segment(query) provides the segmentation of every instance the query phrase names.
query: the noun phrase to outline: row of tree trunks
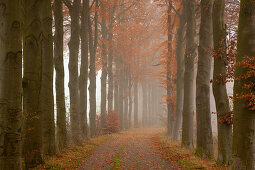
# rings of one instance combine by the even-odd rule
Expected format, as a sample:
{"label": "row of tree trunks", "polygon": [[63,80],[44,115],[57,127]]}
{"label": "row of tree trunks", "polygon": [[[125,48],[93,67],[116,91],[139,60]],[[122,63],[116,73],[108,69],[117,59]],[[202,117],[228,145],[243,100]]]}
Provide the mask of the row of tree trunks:
{"label": "row of tree trunks", "polygon": [[21,169],[22,164],[21,157],[21,133],[22,99],[22,36],[21,5],[21,1],[17,0],[10,1],[8,0],[0,0],[0,48],[1,46],[0,55],[0,122],[0,169]]}

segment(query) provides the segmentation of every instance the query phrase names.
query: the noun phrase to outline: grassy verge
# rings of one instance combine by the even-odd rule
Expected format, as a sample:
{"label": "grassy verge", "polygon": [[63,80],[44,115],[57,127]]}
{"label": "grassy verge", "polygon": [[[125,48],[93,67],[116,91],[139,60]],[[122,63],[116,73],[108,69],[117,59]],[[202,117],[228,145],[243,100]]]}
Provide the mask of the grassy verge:
{"label": "grassy verge", "polygon": [[54,170],[61,169],[74,169],[80,167],[85,158],[89,156],[91,153],[93,151],[101,144],[107,141],[113,135],[103,135],[105,136],[101,136],[94,138],[90,139],[89,141],[84,143],[80,146],[76,146],[69,148],[65,150],[60,154],[50,158],[45,161],[45,164],[39,166],[34,170],[41,169],[50,169]]}
{"label": "grassy verge", "polygon": [[153,142],[158,145],[160,146],[160,150],[165,159],[169,160],[178,164],[184,169],[217,169],[221,170],[228,169],[230,168],[225,166],[220,165],[214,160],[206,160],[202,159],[195,154],[195,151],[187,148],[182,147],[180,142],[177,142],[173,141],[168,137],[164,134],[163,133],[156,136],[154,137]]}
{"label": "grassy verge", "polygon": [[121,145],[119,148],[119,152],[114,156],[114,164],[112,168],[110,169],[114,170],[118,170],[121,169],[121,160],[122,152],[124,148],[125,147]]}

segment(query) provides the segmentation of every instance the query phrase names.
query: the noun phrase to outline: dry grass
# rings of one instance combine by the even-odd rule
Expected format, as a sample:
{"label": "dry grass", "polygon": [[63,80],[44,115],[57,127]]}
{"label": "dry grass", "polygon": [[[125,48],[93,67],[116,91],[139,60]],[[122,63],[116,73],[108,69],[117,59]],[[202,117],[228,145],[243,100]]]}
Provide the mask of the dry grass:
{"label": "dry grass", "polygon": [[158,137],[161,147],[161,151],[165,158],[178,163],[184,169],[209,169],[226,170],[231,168],[224,166],[217,164],[218,163],[214,160],[206,160],[202,159],[195,154],[195,151],[187,148],[182,147],[180,142],[173,141],[163,133],[158,136]]}

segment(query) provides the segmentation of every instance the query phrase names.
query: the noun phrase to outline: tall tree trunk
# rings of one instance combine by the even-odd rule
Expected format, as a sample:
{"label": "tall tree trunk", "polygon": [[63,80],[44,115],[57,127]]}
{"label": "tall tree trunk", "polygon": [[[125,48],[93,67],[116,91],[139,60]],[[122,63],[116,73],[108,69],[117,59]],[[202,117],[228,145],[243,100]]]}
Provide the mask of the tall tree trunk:
{"label": "tall tree trunk", "polygon": [[88,78],[88,28],[89,8],[89,0],[83,0],[83,4],[81,20],[81,59],[80,76],[79,81],[80,97],[80,101],[81,123],[81,127],[82,135],[86,138],[88,137],[87,112],[87,102],[88,94],[87,96]]}
{"label": "tall tree trunk", "polygon": [[114,109],[118,114],[119,112],[119,103],[118,98],[119,100],[118,96],[119,98],[119,93],[118,78],[119,77],[118,74],[119,74],[118,71],[118,65],[115,61],[116,65],[116,69],[114,75]]}
{"label": "tall tree trunk", "polygon": [[55,131],[54,112],[54,108],[53,85],[53,50],[52,27],[52,19],[51,0],[43,0],[42,2],[40,14],[41,15],[42,33],[41,39],[42,47],[42,75],[41,98],[41,102],[40,100],[42,111],[42,117],[43,121],[42,125],[43,139],[43,154],[46,155],[54,155],[56,151],[55,138]]}
{"label": "tall tree trunk", "polygon": [[172,4],[172,0],[169,0],[168,9],[168,16],[167,20],[168,28],[168,50],[167,67],[167,103],[167,133],[171,138],[172,136],[174,120],[173,109],[173,105],[172,105],[170,97],[173,90],[171,84],[171,65],[172,49],[172,42],[171,44],[172,38],[172,33],[171,18]]}
{"label": "tall tree trunk", "polygon": [[107,71],[107,53],[106,48],[107,32],[106,21],[104,17],[105,17],[105,12],[104,2],[102,2],[102,10],[103,14],[102,21],[101,27],[102,25],[102,42],[103,40],[102,47],[102,67],[101,84],[101,127],[104,128],[106,119],[106,89]]}
{"label": "tall tree trunk", "polygon": [[183,113],[182,134],[182,145],[191,148],[193,148],[193,125],[194,107],[193,100],[195,100],[195,97],[193,92],[194,88],[194,60],[196,55],[196,51],[195,36],[196,32],[195,11],[195,0],[188,0],[185,2],[187,6],[186,11],[187,30],[186,33],[186,41],[185,62],[184,83],[184,94]]}
{"label": "tall tree trunk", "polygon": [[137,80],[134,80],[134,124],[135,128],[138,128],[138,85]]}
{"label": "tall tree trunk", "polygon": [[128,71],[127,66],[125,66],[124,73],[124,125],[125,129],[128,129],[128,105],[129,107],[128,102],[128,98],[129,100],[128,95]]}
{"label": "tall tree trunk", "polygon": [[80,12],[80,8],[81,0],[73,0],[73,4],[71,9],[69,9],[71,18],[71,35],[70,40],[68,44],[69,48],[69,66],[68,64],[69,70],[69,82],[70,102],[70,108],[71,126],[72,138],[73,142],[77,144],[81,143],[80,119],[79,104],[79,88],[78,81],[78,57],[80,40],[79,37],[80,29],[79,22]]}
{"label": "tall tree trunk", "polygon": [[133,107],[132,109],[133,104],[132,95],[131,96],[132,86],[132,80],[130,72],[129,71],[128,78],[129,76],[128,85],[128,98],[129,96],[128,102],[129,100],[129,105],[128,112],[129,110],[128,119],[128,128],[131,128],[132,126],[132,113]]}
{"label": "tall tree trunk", "polygon": [[201,0],[201,21],[199,37],[198,58],[198,65],[196,85],[196,93],[197,127],[197,153],[201,156],[207,158],[213,158],[213,143],[211,123],[210,99],[210,78],[212,59],[211,51],[213,42],[212,29],[212,14],[213,0]]}
{"label": "tall tree trunk", "polygon": [[[134,81],[134,127],[137,128],[138,128],[139,124],[138,126],[138,118],[139,120],[138,115],[138,99],[139,101],[138,92],[138,88],[139,90],[138,83],[138,79],[137,75],[138,76],[137,74],[135,78]],[[135,64],[138,70],[139,68],[139,58],[137,57],[134,59],[136,60],[136,64]]]}
{"label": "tall tree trunk", "polygon": [[[98,40],[98,13],[96,10],[95,14],[94,23],[95,25],[94,38],[93,40],[92,31],[92,24],[90,18],[89,19],[89,42],[90,60],[90,64],[89,69],[90,67],[89,77],[90,83],[89,87],[90,105],[90,111],[89,115],[90,121],[90,129],[91,135],[92,137],[96,135],[96,74],[95,61],[97,48]],[[96,8],[98,8],[98,0],[95,1]]]}
{"label": "tall tree trunk", "polygon": [[121,63],[119,77],[118,86],[119,84],[119,90],[118,95],[119,93],[118,100],[118,112],[120,116],[121,131],[122,130],[124,129],[124,105],[123,107],[124,99],[124,75],[125,75],[123,67],[124,67],[122,62],[121,61],[117,61]]}
{"label": "tall tree trunk", "polygon": [[183,110],[184,94],[184,54],[183,50],[184,44],[184,33],[186,21],[186,4],[185,0],[183,0],[182,4],[183,10],[182,8],[182,13],[180,17],[180,23],[177,32],[176,52],[177,64],[177,82],[176,86],[177,90],[176,109],[176,118],[174,124],[173,135],[173,139],[177,141],[181,140],[180,139],[180,129],[182,125],[182,114]]}
{"label": "tall tree trunk", "polygon": [[20,0],[15,0],[11,1],[7,0],[0,0],[0,44],[0,169],[22,169],[21,152],[21,131],[22,109],[22,42],[22,37],[21,28],[22,24],[21,19],[21,9],[22,9]]}
{"label": "tall tree trunk", "polygon": [[62,0],[55,0],[54,3],[53,7],[54,13],[55,19],[54,17],[55,22],[54,49],[54,60],[56,75],[55,85],[56,91],[56,95],[57,115],[57,145],[59,150],[61,150],[65,148],[67,144],[67,138],[66,119],[66,115],[65,98],[64,77],[65,74],[63,60],[63,12],[63,7]]}
{"label": "tall tree trunk", "polygon": [[113,109],[113,104],[114,86],[113,82],[114,84],[113,77],[113,67],[112,69],[113,61],[113,57],[112,42],[113,44],[112,40],[113,38],[112,25],[112,21],[109,27],[108,38],[108,42],[110,43],[108,59],[108,113],[112,111]]}
{"label": "tall tree trunk", "polygon": [[42,62],[41,53],[41,46],[40,44],[42,31],[41,28],[42,28],[40,19],[40,15],[41,1],[33,0],[24,0],[24,37],[24,65],[23,88],[23,112],[25,116],[24,139],[24,146],[23,150],[26,169],[35,167],[39,164],[43,163],[42,154],[41,155],[42,139],[41,123],[42,121],[40,103],[41,80],[42,78],[42,69],[41,60]]}
{"label": "tall tree trunk", "polygon": [[[254,135],[255,127],[255,110],[250,110],[247,106],[250,101],[248,101],[245,99],[235,99],[234,102],[234,115],[233,146],[233,151],[234,169],[255,169],[255,144],[255,133]],[[255,65],[254,61],[255,53],[255,0],[241,0],[238,31],[238,38],[237,53],[236,62],[244,62],[248,59],[252,59],[252,63],[249,64]],[[248,89],[244,89],[245,84],[249,84],[255,83],[254,74],[250,78],[244,79],[236,79],[234,85],[234,96],[239,95],[243,93],[250,93]],[[236,78],[240,76],[247,75],[248,69],[241,66],[237,66],[235,70],[235,76]],[[253,89],[249,89],[254,91],[254,85]]]}
{"label": "tall tree trunk", "polygon": [[143,82],[142,84],[143,98],[143,105],[142,103],[143,107],[142,118],[142,123],[143,127],[147,126],[147,117],[148,109],[147,111],[148,107],[147,100],[148,100],[147,95],[148,94],[147,91],[147,83]]}
{"label": "tall tree trunk", "polygon": [[214,61],[213,86],[213,93],[215,98],[217,114],[218,122],[218,160],[222,163],[229,164],[231,159],[232,139],[232,125],[230,125],[226,122],[221,123],[221,119],[223,119],[230,114],[231,117],[229,102],[226,87],[226,82],[220,78],[222,75],[226,75],[226,27],[224,22],[224,18],[225,0],[215,0],[213,10],[213,26],[214,48],[214,54],[215,52]]}

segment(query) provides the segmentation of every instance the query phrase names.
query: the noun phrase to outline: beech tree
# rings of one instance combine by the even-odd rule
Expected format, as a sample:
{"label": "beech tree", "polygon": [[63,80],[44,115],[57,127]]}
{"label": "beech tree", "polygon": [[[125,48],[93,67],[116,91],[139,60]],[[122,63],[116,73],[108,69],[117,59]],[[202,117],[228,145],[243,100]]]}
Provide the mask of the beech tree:
{"label": "beech tree", "polygon": [[108,35],[107,30],[106,21],[105,17],[106,17],[105,11],[106,11],[104,2],[103,1],[101,5],[102,15],[103,15],[102,18],[101,26],[102,26],[101,30],[102,34],[102,67],[101,84],[101,126],[103,127],[105,126],[106,116],[106,89],[107,71],[107,51],[106,47],[107,33]]}
{"label": "beech tree", "polygon": [[213,158],[213,143],[211,123],[210,97],[210,78],[212,59],[211,51],[213,43],[212,26],[212,14],[213,0],[201,0],[201,20],[199,36],[198,59],[198,63],[196,85],[196,103],[197,125],[197,147],[196,149],[198,154],[202,157],[209,158]]}
{"label": "beech tree", "polygon": [[229,101],[226,88],[226,80],[222,77],[226,75],[226,65],[227,61],[226,50],[226,26],[224,20],[225,0],[215,0],[213,8],[213,26],[214,48],[214,58],[213,89],[213,93],[215,98],[217,114],[218,124],[218,160],[223,163],[229,164],[231,159],[232,139],[232,125],[228,123],[228,122],[224,120],[231,116]]}
{"label": "beech tree", "polygon": [[184,61],[185,61],[184,83],[184,93],[183,114],[182,135],[182,145],[187,147],[192,148],[194,147],[193,142],[193,122],[194,110],[194,106],[193,102],[195,98],[194,89],[194,76],[195,72],[194,68],[196,53],[197,46],[195,42],[196,27],[195,12],[195,5],[196,1],[194,0],[187,0],[186,3],[186,19],[187,23],[186,40],[186,46],[185,57]]}
{"label": "beech tree", "polygon": [[70,1],[66,0],[64,2],[67,7],[68,7],[71,19],[71,35],[70,40],[68,44],[69,50],[69,66],[68,64],[69,72],[69,85],[68,83],[70,94],[70,110],[71,126],[72,136],[73,142],[77,144],[81,143],[81,139],[80,120],[79,97],[78,70],[78,57],[80,41],[79,36],[80,38],[80,27],[79,23],[80,13],[81,0],[75,0],[71,3]]}
{"label": "beech tree", "polygon": [[54,155],[56,150],[55,143],[55,131],[54,112],[54,108],[53,85],[53,50],[52,27],[52,19],[51,0],[43,0],[41,5],[41,9],[43,9],[40,14],[41,20],[41,24],[42,32],[41,37],[42,49],[41,53],[42,61],[41,59],[42,69],[42,73],[41,82],[42,80],[41,89],[41,93],[40,91],[41,97],[40,102],[42,111],[43,129],[43,153],[46,155]]}
{"label": "beech tree", "polygon": [[88,135],[88,131],[87,110],[87,100],[88,96],[87,92],[88,82],[88,51],[88,42],[89,44],[88,36],[89,24],[88,26],[89,14],[89,0],[83,0],[82,3],[83,7],[82,5],[81,28],[81,61],[80,74],[79,81],[80,101],[80,108],[81,114],[80,112],[81,118],[81,127],[82,135],[86,137],[87,139]]}
{"label": "beech tree", "polygon": [[56,74],[55,82],[56,94],[57,117],[57,146],[59,150],[62,150],[67,144],[67,139],[66,118],[66,113],[65,96],[64,79],[65,73],[64,73],[63,52],[63,7],[62,0],[55,0],[53,6],[54,17],[55,25],[54,46],[54,63]]}
{"label": "beech tree", "polygon": [[175,49],[177,64],[177,76],[176,89],[177,93],[176,102],[176,117],[174,125],[173,134],[173,139],[179,141],[180,139],[180,129],[182,125],[182,115],[183,109],[184,89],[184,69],[185,71],[184,64],[184,50],[183,52],[184,46],[184,36],[186,20],[186,2],[187,1],[183,0],[181,8],[182,8],[182,11],[179,17],[179,24],[177,32],[176,43],[176,49]]}
{"label": "beech tree", "polygon": [[42,46],[41,47],[42,23],[40,17],[40,13],[41,9],[42,1],[38,1],[36,4],[36,0],[24,0],[23,4],[24,12],[24,29],[23,38],[24,66],[24,72],[22,86],[23,84],[23,112],[25,117],[24,128],[24,140],[23,144],[24,158],[26,169],[35,167],[39,164],[43,163],[42,152],[42,112],[40,104],[41,85],[42,69],[42,58],[41,54]]}
{"label": "beech tree", "polygon": [[17,0],[10,1],[6,0],[1,0],[0,3],[0,68],[0,169],[22,169],[21,148],[21,141],[22,133],[21,129],[22,115],[22,49],[22,22],[21,1]]}
{"label": "beech tree", "polygon": [[89,76],[90,86],[89,84],[90,108],[89,116],[90,120],[90,132],[91,136],[95,136],[96,134],[96,73],[95,62],[97,49],[98,41],[98,10],[97,12],[98,6],[98,0],[96,0],[95,3],[95,10],[96,8],[94,19],[94,36],[93,38],[92,26],[92,22],[90,16],[88,21],[89,27],[89,45],[90,61],[89,70],[90,68]]}
{"label": "beech tree", "polygon": [[[238,39],[237,50],[235,74],[234,93],[234,101],[233,142],[233,158],[234,162],[233,169],[255,169],[254,158],[254,151],[255,153],[254,142],[255,139],[254,134],[254,122],[255,118],[254,109],[252,109],[252,105],[249,105],[250,101],[250,97],[246,98],[245,96],[250,93],[254,92],[254,73],[251,68],[249,72],[249,64],[254,65],[254,60],[255,52],[254,48],[255,44],[255,1],[251,0],[241,0],[239,17],[238,32]],[[244,87],[253,84],[251,89]],[[244,62],[246,65],[239,65]],[[254,105],[254,99],[253,101],[253,107]],[[244,92],[244,94],[241,93]],[[241,97],[244,96],[244,98]]]}

